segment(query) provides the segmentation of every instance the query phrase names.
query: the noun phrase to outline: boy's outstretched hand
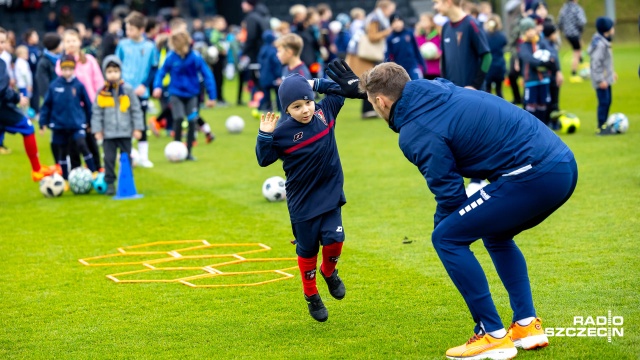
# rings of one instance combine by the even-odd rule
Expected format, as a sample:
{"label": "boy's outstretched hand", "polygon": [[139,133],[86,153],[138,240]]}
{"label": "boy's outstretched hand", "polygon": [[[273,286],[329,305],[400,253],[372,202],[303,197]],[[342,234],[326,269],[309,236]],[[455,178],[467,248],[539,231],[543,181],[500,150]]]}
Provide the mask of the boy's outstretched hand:
{"label": "boy's outstretched hand", "polygon": [[279,119],[279,116],[274,113],[272,113],[268,112],[266,115],[264,114],[261,115],[260,128],[261,131],[268,133],[272,133],[275,129],[277,123]]}
{"label": "boy's outstretched hand", "polygon": [[155,88],[152,93],[152,96],[155,98],[160,98],[162,95],[162,89],[160,88]]}
{"label": "boy's outstretched hand", "polygon": [[359,91],[359,79],[345,61],[340,59],[336,59],[329,63],[327,73],[330,78],[339,85],[342,90],[342,94],[337,94],[350,98],[356,98],[367,99],[367,94]]}

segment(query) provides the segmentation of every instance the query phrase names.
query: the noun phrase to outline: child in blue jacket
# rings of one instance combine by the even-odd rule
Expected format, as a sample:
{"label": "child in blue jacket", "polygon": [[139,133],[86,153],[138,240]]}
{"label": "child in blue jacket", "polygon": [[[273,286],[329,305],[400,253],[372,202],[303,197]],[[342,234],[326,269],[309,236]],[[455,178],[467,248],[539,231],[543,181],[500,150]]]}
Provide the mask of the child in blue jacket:
{"label": "child in blue jacket", "polygon": [[[260,65],[260,87],[263,91],[264,95],[260,102],[259,110],[264,111],[272,111],[272,106],[271,93],[273,89],[277,93],[280,82],[281,82],[282,66],[277,56],[277,49],[274,43],[276,39],[272,31],[269,30],[264,32],[262,36],[263,44],[260,49],[258,56],[258,62]],[[279,101],[276,99],[278,111],[282,111]]]}
{"label": "child in blue jacket", "polygon": [[195,139],[196,121],[198,117],[198,98],[200,91],[200,83],[199,76],[203,77],[208,96],[206,103],[207,108],[215,106],[217,96],[213,74],[203,58],[190,47],[191,39],[188,33],[183,31],[179,31],[171,34],[170,41],[173,50],[167,57],[161,68],[157,72],[155,78],[153,96],[159,99],[162,95],[162,81],[167,73],[172,78],[167,90],[170,96],[169,101],[174,122],[174,141],[181,141],[181,124],[186,116],[188,123],[187,145],[188,151],[187,160],[195,161],[192,152],[192,147]]}
{"label": "child in blue jacket", "polygon": [[42,126],[52,129],[52,143],[56,144],[59,152],[57,157],[57,161],[61,168],[64,179],[68,179],[69,170],[67,166],[68,147],[69,141],[74,141],[82,154],[87,167],[94,173],[97,169],[85,139],[87,128],[91,118],[91,101],[84,86],[75,76],[75,58],[71,55],[67,55],[60,60],[61,76],[51,82],[50,86],[41,109],[40,121]]}
{"label": "child in blue jacket", "polygon": [[423,78],[423,72],[426,71],[426,64],[420,53],[415,37],[412,31],[404,28],[404,21],[396,14],[391,16],[391,26],[393,33],[387,39],[387,52],[385,57],[388,61],[392,61],[403,67],[409,74],[412,80]]}

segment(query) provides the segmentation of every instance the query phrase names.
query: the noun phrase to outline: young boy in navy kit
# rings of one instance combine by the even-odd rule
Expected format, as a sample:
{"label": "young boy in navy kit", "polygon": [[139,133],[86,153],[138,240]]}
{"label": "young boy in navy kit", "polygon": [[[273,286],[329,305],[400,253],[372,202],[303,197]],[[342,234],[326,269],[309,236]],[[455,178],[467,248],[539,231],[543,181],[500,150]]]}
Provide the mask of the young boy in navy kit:
{"label": "young boy in navy kit", "polygon": [[67,55],[60,60],[61,76],[51,83],[42,107],[40,121],[42,125],[50,128],[53,133],[52,142],[58,145],[58,163],[62,170],[63,179],[68,180],[69,169],[67,165],[68,145],[69,141],[75,141],[79,150],[83,154],[86,165],[93,172],[97,171],[95,163],[86,142],[86,130],[91,118],[91,101],[84,86],[75,76],[75,58],[71,55]]}
{"label": "young boy in navy kit", "polygon": [[393,33],[386,39],[387,48],[386,57],[388,61],[392,61],[402,66],[409,74],[412,80],[421,79],[424,70],[426,72],[426,64],[420,53],[413,31],[405,28],[404,21],[396,14],[391,16],[390,22]]}
{"label": "young boy in navy kit", "polygon": [[[345,237],[341,217],[341,208],[346,202],[343,187],[343,174],[335,137],[335,121],[346,97],[361,97],[357,85],[359,81],[353,72],[346,73],[343,62],[332,62],[328,70],[341,75],[339,85],[330,80],[320,79],[308,80],[298,74],[293,74],[285,78],[280,86],[278,93],[281,104],[286,113],[276,129],[279,117],[271,113],[262,116],[256,147],[256,154],[259,165],[265,167],[282,158],[286,175],[287,201],[294,236],[296,240],[296,250],[304,291],[310,315],[317,321],[323,322],[328,319],[328,312],[316,288],[316,269],[319,247],[322,243],[322,264],[319,272],[327,283],[331,295],[338,300],[344,298],[346,290],[336,268]],[[314,91],[327,94],[318,104],[314,102]]]}

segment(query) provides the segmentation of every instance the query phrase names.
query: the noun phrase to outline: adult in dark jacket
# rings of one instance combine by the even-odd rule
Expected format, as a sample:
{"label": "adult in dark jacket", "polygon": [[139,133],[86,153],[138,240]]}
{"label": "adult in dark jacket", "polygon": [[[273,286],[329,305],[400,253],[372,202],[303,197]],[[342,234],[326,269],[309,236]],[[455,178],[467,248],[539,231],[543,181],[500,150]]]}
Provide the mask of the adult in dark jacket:
{"label": "adult in dark jacket", "polygon": [[269,29],[269,17],[270,19],[269,11],[265,5],[257,2],[259,0],[243,0],[241,5],[243,10],[246,14],[244,21],[246,25],[247,35],[242,53],[246,60],[240,60],[248,64],[248,67],[251,72],[251,76],[254,82],[258,79],[257,72],[259,71],[258,54],[263,43],[262,36],[264,31]]}
{"label": "adult in dark jacket", "polygon": [[[569,199],[577,184],[577,166],[572,152],[551,130],[526,111],[488,93],[461,88],[444,79],[411,81],[405,70],[395,63],[383,63],[361,76],[361,85],[375,109],[399,135],[399,146],[408,160],[419,168],[437,202],[432,242],[447,272],[465,300],[476,324],[474,335],[469,342],[448,350],[445,354],[451,358],[476,357],[510,358],[516,355],[515,343],[527,350],[548,345],[548,341],[534,308],[525,259],[512,238],[518,234],[539,224]],[[488,284],[482,268],[468,246],[481,238],[509,295],[514,316],[508,336],[491,297]],[[491,183],[467,198],[464,186],[464,177],[489,179]]]}
{"label": "adult in dark jacket", "polygon": [[67,55],[60,60],[61,76],[51,82],[41,110],[40,123],[48,127],[53,131],[52,142],[58,145],[58,161],[65,179],[68,179],[69,171],[67,164],[68,147],[69,141],[74,141],[83,155],[86,165],[94,173],[97,169],[92,154],[89,150],[85,139],[86,135],[86,130],[89,126],[91,115],[91,101],[84,86],[75,76],[75,58],[71,55]]}

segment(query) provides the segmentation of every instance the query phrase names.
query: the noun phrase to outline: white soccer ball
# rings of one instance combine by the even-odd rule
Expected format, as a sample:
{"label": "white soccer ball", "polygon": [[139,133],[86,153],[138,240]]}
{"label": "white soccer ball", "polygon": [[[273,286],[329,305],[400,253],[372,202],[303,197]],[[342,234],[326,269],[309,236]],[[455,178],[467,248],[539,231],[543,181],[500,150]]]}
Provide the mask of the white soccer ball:
{"label": "white soccer ball", "polygon": [[140,155],[137,149],[133,148],[132,147],[130,154],[131,162],[134,167],[138,165],[140,161]]}
{"label": "white soccer ball", "polygon": [[209,46],[207,49],[207,54],[208,56],[214,63],[218,61],[219,57],[219,49],[215,46]]}
{"label": "white soccer ball", "polygon": [[332,21],[327,25],[332,34],[338,34],[342,29],[343,26],[341,22],[336,20]]}
{"label": "white soccer ball", "polygon": [[578,70],[578,74],[581,78],[586,79],[588,79],[590,76],[590,68],[588,67],[583,67]]}
{"label": "white soccer ball", "polygon": [[533,54],[533,57],[538,60],[544,62],[548,62],[550,59],[551,55],[550,51],[549,51],[545,49],[538,49],[540,50],[536,50]]}
{"label": "white soccer ball", "polygon": [[606,122],[607,127],[611,128],[613,132],[618,133],[626,133],[629,127],[629,123],[628,119],[624,114],[620,113],[615,113],[610,115]]}
{"label": "white soccer ball", "polygon": [[427,42],[420,46],[420,52],[423,58],[429,60],[434,59],[437,57],[438,53],[438,49],[436,45],[431,42]]}
{"label": "white soccer ball", "polygon": [[86,194],[90,192],[92,188],[93,182],[93,178],[92,173],[88,168],[79,167],[72,170],[69,174],[68,179],[70,188],[74,194]]}
{"label": "white soccer ball", "polygon": [[231,116],[226,120],[225,125],[227,129],[230,133],[241,133],[244,128],[245,124],[244,120],[240,117],[236,115],[232,115],[234,116]]}
{"label": "white soccer ball", "polygon": [[262,188],[262,192],[264,196],[268,201],[272,202],[276,202],[285,200],[286,196],[285,179],[279,176],[275,176],[269,178],[264,181]]}
{"label": "white soccer ball", "polygon": [[58,197],[62,195],[64,191],[65,184],[64,180],[62,176],[56,173],[52,174],[54,175],[44,177],[39,183],[39,189],[42,194],[46,197],[50,198],[51,197]]}
{"label": "white soccer ball", "polygon": [[180,162],[185,160],[188,154],[188,150],[185,144],[179,141],[172,141],[166,145],[164,152],[167,159],[171,162]]}

